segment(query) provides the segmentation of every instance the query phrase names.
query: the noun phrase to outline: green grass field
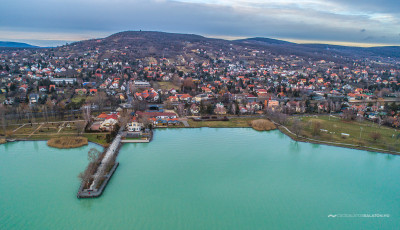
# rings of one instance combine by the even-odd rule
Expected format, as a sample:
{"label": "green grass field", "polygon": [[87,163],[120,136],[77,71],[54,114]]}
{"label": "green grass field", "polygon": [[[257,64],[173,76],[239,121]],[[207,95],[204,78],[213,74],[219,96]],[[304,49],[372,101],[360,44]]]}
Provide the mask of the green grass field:
{"label": "green grass field", "polygon": [[85,101],[90,98],[92,97],[90,96],[83,95],[85,96],[77,95],[75,95],[71,100],[71,102],[78,103],[82,100],[86,100]]}
{"label": "green grass field", "polygon": [[[24,126],[18,125],[9,125],[6,130],[7,134],[12,134],[7,138],[25,139],[34,140],[47,140],[54,137],[71,136],[77,136],[78,134],[76,126],[77,122],[76,121],[72,121],[68,122],[63,122],[54,124],[52,123],[42,124],[38,130],[39,124],[30,125],[30,124]],[[89,141],[105,146],[108,145],[106,141],[106,133],[96,134],[86,133],[82,135],[87,137]],[[3,129],[0,129],[0,136],[4,136]],[[63,128],[59,132],[59,128],[64,124]],[[11,132],[18,128],[18,127],[22,127],[14,132]],[[84,121],[79,121],[79,123],[84,123]]]}
{"label": "green grass field", "polygon": [[[343,120],[338,117],[320,116],[313,116],[309,117],[299,117],[303,127],[301,134],[303,136],[309,138],[326,141],[344,143],[370,147],[383,149],[391,151],[400,151],[400,141],[397,137],[400,133],[400,131],[393,128],[378,125],[378,124],[367,121],[357,122],[359,121],[349,121]],[[320,125],[319,129],[327,130],[327,132],[314,132],[315,123],[319,123]],[[287,127],[293,131],[293,121],[297,117],[292,117]],[[380,138],[375,141],[372,137],[372,133],[376,133],[375,132],[380,134]],[[349,137],[343,137],[341,133],[349,134]]]}
{"label": "green grass field", "polygon": [[160,88],[164,90],[168,90],[172,89],[172,88],[176,90],[180,89],[180,86],[178,86],[174,84],[171,82],[157,82]]}
{"label": "green grass field", "polygon": [[88,140],[88,141],[99,144],[104,146],[108,146],[108,143],[106,141],[106,134],[95,134],[85,133],[83,136],[89,139]]}
{"label": "green grass field", "polygon": [[191,119],[188,120],[190,127],[198,128],[199,127],[205,127],[222,128],[226,128],[245,127],[251,127],[251,121],[258,119],[256,118],[232,118],[228,121],[194,121]]}

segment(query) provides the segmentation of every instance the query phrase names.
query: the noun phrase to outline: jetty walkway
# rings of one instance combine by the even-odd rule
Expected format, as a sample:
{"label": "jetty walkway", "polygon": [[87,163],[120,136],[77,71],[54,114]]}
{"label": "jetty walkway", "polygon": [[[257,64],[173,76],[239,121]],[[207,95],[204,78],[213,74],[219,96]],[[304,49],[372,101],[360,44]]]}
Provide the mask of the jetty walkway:
{"label": "jetty walkway", "polygon": [[118,134],[115,138],[112,143],[107,150],[107,151],[98,168],[94,176],[93,181],[90,187],[90,190],[94,190],[97,186],[100,180],[101,180],[101,176],[105,174],[104,173],[108,164],[108,163],[114,156],[114,155],[118,154],[119,149],[121,141],[121,134]]}
{"label": "jetty walkway", "polygon": [[[122,135],[122,127],[107,150],[100,164],[97,169],[95,174],[93,176],[93,181],[88,189],[83,189],[83,184],[79,189],[77,196],[79,198],[86,198],[97,197],[101,195],[109,180],[115,171],[119,164],[117,161],[108,174],[105,176],[105,172],[110,161],[115,158],[119,151],[121,145]],[[100,186],[99,183],[103,183]]]}

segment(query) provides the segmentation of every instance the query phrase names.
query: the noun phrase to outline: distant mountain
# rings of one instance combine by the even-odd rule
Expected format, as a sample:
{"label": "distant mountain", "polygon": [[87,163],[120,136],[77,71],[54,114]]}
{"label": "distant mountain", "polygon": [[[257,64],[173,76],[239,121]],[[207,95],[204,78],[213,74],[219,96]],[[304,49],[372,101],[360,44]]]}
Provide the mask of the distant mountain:
{"label": "distant mountain", "polygon": [[342,46],[338,45],[320,44],[298,44],[305,47],[307,47],[317,49],[325,50],[339,53],[345,55],[353,55],[365,57],[372,56],[379,56],[396,58],[400,58],[400,46],[393,46],[371,47],[364,47]]}
{"label": "distant mountain", "polygon": [[249,50],[257,50],[264,51],[264,58],[271,58],[277,55],[294,55],[306,58],[330,60],[334,61],[347,60],[369,57],[389,57],[400,58],[400,47],[395,46],[363,48],[322,44],[299,44],[275,39],[258,37],[231,41],[222,39],[209,38],[198,35],[190,34],[169,33],[150,31],[127,31],[114,34],[107,37],[76,42],[72,43],[68,45],[54,48],[53,51],[59,52],[59,55],[69,55],[72,53],[81,55],[88,50],[97,50],[99,53],[99,60],[112,59],[117,56],[123,60],[128,61],[143,58],[171,58],[177,60],[188,60],[205,61],[216,57],[212,53],[219,52],[228,57],[239,57],[254,61],[263,60],[253,55],[248,55]]}
{"label": "distant mountain", "polygon": [[[91,49],[95,49],[99,50],[101,58],[106,59],[111,59],[114,55],[110,52],[106,52],[115,49],[124,50],[126,54],[120,58],[134,60],[140,58],[152,57],[157,58],[175,58],[186,53],[192,52],[192,50],[201,49],[209,50],[212,49],[219,49],[228,50],[232,42],[220,39],[208,38],[199,35],[171,33],[147,31],[128,31],[124,32],[120,32],[104,38],[94,39],[72,43],[66,46],[56,48],[56,50],[63,50],[65,49],[79,53],[81,51]],[[207,58],[205,54],[203,58]]]}
{"label": "distant mountain", "polygon": [[386,55],[392,57],[400,57],[400,46],[386,46],[382,47],[375,47],[367,48],[367,50],[372,52],[377,55]]}
{"label": "distant mountain", "polygon": [[0,41],[0,47],[7,48],[39,48],[38,46],[34,46],[26,43],[12,42],[4,41]]}
{"label": "distant mountain", "polygon": [[364,57],[371,56],[380,56],[400,58],[400,46],[394,46],[372,47],[360,47],[346,46],[323,44],[301,44],[289,42],[281,40],[266,38],[256,37],[252,38],[237,40],[235,41],[242,42],[248,44],[255,44],[262,45],[266,46],[279,45],[283,48],[297,49],[298,51],[307,52],[331,52],[347,56],[360,56]]}

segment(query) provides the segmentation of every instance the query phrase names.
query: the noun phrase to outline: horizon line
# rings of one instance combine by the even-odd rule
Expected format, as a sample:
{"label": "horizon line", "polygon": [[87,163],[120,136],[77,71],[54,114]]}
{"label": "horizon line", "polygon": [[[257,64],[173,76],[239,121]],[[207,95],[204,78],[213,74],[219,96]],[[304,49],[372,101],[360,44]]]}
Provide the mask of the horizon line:
{"label": "horizon line", "polygon": [[[18,32],[13,31],[9,36],[1,36],[0,41],[7,42],[19,42],[26,43],[30,45],[37,46],[41,48],[46,48],[57,47],[65,45],[69,43],[84,41],[94,39],[102,39],[117,33],[132,31],[137,32],[160,32],[167,33],[188,34],[199,35],[208,38],[222,39],[224,40],[233,41],[242,39],[259,38],[266,38],[273,39],[300,44],[313,44],[332,45],[356,47],[360,47],[364,48],[373,47],[400,46],[400,44],[374,43],[355,42],[341,41],[337,41],[305,39],[287,38],[282,37],[258,36],[242,36],[220,35],[202,34],[173,32],[155,31],[133,30],[128,30],[112,33],[100,33],[96,32],[90,33],[91,35],[86,35],[71,33],[49,33],[39,32],[35,33],[18,31]],[[52,46],[44,45],[47,41],[48,43],[58,44]],[[11,36],[16,35],[18,36]]]}

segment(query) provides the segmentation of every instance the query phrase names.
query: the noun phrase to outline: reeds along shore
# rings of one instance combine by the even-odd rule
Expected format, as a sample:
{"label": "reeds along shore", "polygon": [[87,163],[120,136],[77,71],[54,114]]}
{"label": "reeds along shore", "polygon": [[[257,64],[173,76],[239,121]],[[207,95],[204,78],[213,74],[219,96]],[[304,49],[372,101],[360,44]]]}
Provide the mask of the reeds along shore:
{"label": "reeds along shore", "polygon": [[80,147],[86,145],[88,145],[88,139],[84,137],[60,137],[56,138],[53,138],[47,141],[48,146],[58,148],[75,148]]}
{"label": "reeds along shore", "polygon": [[264,119],[259,119],[251,122],[251,124],[252,128],[258,131],[266,131],[273,130],[277,128],[275,124],[272,122],[268,120]]}

